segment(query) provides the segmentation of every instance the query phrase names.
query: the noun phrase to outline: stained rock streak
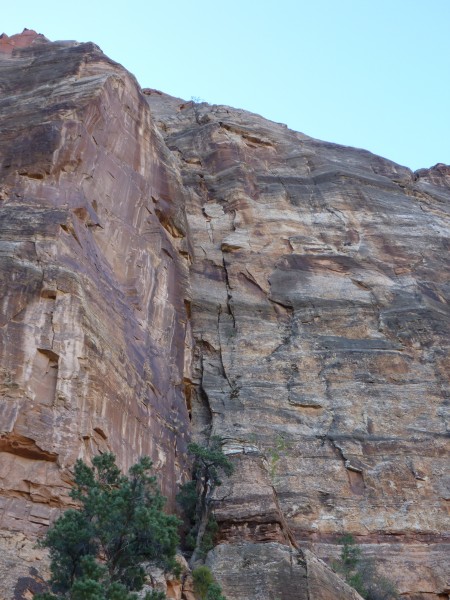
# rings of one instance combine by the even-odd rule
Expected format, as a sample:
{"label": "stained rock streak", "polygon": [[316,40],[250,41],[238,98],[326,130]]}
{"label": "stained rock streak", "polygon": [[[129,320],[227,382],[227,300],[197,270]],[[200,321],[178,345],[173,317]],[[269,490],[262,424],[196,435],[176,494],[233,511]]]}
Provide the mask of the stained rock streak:
{"label": "stained rock streak", "polygon": [[[52,43],[30,36],[31,44],[0,56],[2,91],[0,102],[2,133],[0,143],[1,201],[0,258],[2,309],[0,326],[1,412],[1,525],[4,530],[25,534],[30,546],[61,507],[67,505],[73,462],[107,450],[114,451],[125,469],[144,453],[152,456],[165,494],[173,500],[177,481],[186,470],[185,444],[188,420],[183,387],[187,322],[185,306],[188,254],[182,206],[182,189],[172,157],[153,126],[150,111],[132,75],[104,56],[94,44]],[[9,574],[0,595],[12,593]],[[42,516],[37,521],[34,515],[40,505]],[[27,562],[16,566],[27,573]]]}

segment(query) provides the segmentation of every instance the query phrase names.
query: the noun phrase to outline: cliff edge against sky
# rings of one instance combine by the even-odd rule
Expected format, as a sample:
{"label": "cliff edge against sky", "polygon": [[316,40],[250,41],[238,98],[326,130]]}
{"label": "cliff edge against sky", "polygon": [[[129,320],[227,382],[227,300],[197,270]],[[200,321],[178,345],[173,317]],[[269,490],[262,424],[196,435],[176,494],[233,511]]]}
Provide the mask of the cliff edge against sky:
{"label": "cliff edge against sky", "polygon": [[34,543],[61,508],[67,506],[73,462],[111,449],[125,469],[144,453],[154,460],[163,490],[172,503],[178,484],[188,476],[187,441],[220,435],[236,473],[217,490],[214,505],[219,528],[218,546],[207,557],[229,600],[269,598],[320,600],[355,597],[324,563],[339,555],[339,538],[348,531],[407,600],[448,599],[448,514],[449,244],[450,167],[442,165],[414,172],[368,152],[319,141],[245,111],[184,101],[150,89],[141,90],[134,77],[90,43],[53,42],[28,31],[19,36],[0,38],[0,260],[2,307],[0,318],[0,515],[0,597],[23,599],[36,589],[46,564]]}

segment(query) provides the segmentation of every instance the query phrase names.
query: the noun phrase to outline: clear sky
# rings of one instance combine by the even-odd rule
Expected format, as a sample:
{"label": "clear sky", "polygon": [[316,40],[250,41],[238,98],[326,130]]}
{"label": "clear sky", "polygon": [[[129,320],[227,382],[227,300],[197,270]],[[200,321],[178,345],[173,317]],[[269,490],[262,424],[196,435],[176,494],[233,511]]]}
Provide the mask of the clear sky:
{"label": "clear sky", "polygon": [[16,3],[8,2],[2,9],[0,28],[9,35],[19,32],[25,27],[36,30],[52,40],[67,39],[95,42],[107,54],[135,74],[142,87],[152,87],[185,99],[196,97],[209,102],[247,109],[319,139],[365,148],[414,169],[430,166],[438,162],[450,163],[450,0],[222,0],[129,0],[125,1],[75,0],[22,0]]}

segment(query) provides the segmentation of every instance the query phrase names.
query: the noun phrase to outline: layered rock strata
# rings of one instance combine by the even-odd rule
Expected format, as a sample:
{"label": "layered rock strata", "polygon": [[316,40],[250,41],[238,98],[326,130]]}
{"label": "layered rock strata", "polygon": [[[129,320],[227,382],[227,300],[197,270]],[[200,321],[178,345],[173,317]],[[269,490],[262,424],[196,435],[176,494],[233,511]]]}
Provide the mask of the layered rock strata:
{"label": "layered rock strata", "polygon": [[[125,469],[142,453],[153,456],[165,493],[172,499],[178,482],[186,473],[185,439],[189,432],[200,440],[220,434],[237,469],[216,492],[213,509],[220,526],[220,541],[208,559],[230,600],[269,598],[321,600],[357,597],[317,556],[329,562],[339,554],[338,540],[345,531],[353,534],[381,573],[390,577],[408,600],[448,597],[448,455],[449,225],[450,169],[442,165],[416,173],[367,152],[321,142],[241,110],[183,101],[150,89],[141,91],[134,78],[92,44],[52,43],[31,32],[0,40],[1,97],[0,179],[0,268],[2,275],[0,476],[4,557],[22,555],[15,598],[26,597],[38,579],[33,539],[67,501],[73,462],[110,448]],[[12,598],[11,583],[1,583],[0,594]],[[13,579],[4,559],[1,568]]]}
{"label": "layered rock strata", "polygon": [[[114,451],[125,470],[143,453],[152,456],[165,494],[173,499],[178,481],[186,471],[186,438],[188,419],[183,382],[190,355],[188,321],[185,304],[188,275],[188,247],[186,239],[182,188],[173,158],[153,126],[150,111],[134,78],[92,44],[49,43],[28,33],[29,47],[0,55],[1,82],[0,193],[0,260],[2,308],[0,318],[1,426],[0,449],[1,528],[9,532],[4,542],[9,549],[13,543],[10,532],[17,532],[18,556],[25,534],[31,545],[61,506],[67,506],[72,466],[77,458],[87,459],[104,450]],[[4,597],[12,590],[3,588]]]}
{"label": "layered rock strata", "polygon": [[405,598],[445,598],[448,593],[448,460],[449,232],[450,168],[440,165],[417,173],[364,151],[321,142],[249,113],[224,107],[181,102],[147,89],[147,98],[169,148],[177,156],[187,192],[186,209],[195,258],[191,271],[193,333],[196,345],[193,371],[194,427],[198,435],[213,433],[224,438],[237,463],[236,473],[217,493],[215,511],[224,545],[261,542],[292,543],[313,549],[324,560],[340,554],[338,541],[344,532],[352,533],[383,574],[394,579]]}
{"label": "layered rock strata", "polygon": [[272,542],[262,544],[258,543],[245,542],[232,544],[221,544],[209,554],[208,561],[230,598],[246,598],[254,600],[265,598],[283,598],[283,600],[334,600],[338,599],[353,600],[361,600],[361,596],[343,581],[336,577],[335,573],[330,569],[312,553],[307,550],[302,551],[288,550],[285,545]]}

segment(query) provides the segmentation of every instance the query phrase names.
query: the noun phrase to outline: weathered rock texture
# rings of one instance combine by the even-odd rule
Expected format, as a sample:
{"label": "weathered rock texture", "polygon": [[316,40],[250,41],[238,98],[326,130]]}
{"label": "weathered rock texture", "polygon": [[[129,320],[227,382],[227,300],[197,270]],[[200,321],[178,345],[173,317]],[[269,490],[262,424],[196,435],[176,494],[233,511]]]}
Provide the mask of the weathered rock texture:
{"label": "weathered rock texture", "polygon": [[339,554],[338,539],[345,531],[353,534],[383,573],[396,581],[402,594],[410,598],[447,597],[448,533],[447,507],[450,495],[448,474],[449,270],[449,168],[442,165],[417,173],[366,152],[317,141],[251,114],[229,108],[185,103],[148,90],[148,101],[172,152],[177,155],[186,189],[186,209],[195,260],[191,270],[192,318],[195,352],[192,380],[195,431],[220,435],[227,440],[228,451],[236,454],[236,474],[218,490],[216,510],[223,543],[289,542],[309,547],[326,560]]}
{"label": "weathered rock texture", "polygon": [[164,493],[172,497],[186,464],[185,442],[188,420],[183,386],[188,332],[184,299],[187,282],[187,250],[182,190],[174,160],[152,124],[149,108],[134,78],[92,44],[49,43],[29,35],[31,46],[0,55],[1,81],[0,109],[2,134],[0,138],[1,207],[0,211],[1,333],[0,476],[1,528],[26,534],[29,539],[40,533],[61,505],[67,504],[71,468],[78,457],[87,458],[107,448],[116,453],[123,468],[129,467],[141,453],[151,455],[160,474]]}
{"label": "weathered rock texture", "polygon": [[308,550],[301,551],[289,549],[284,545],[272,542],[266,544],[245,542],[232,544],[220,544],[209,554],[208,562],[221,582],[226,597],[239,599],[260,600],[264,598],[290,600],[361,600],[361,596],[352,588],[336,576],[334,572]]}
{"label": "weathered rock texture", "polygon": [[[409,600],[448,598],[448,452],[449,238],[450,167],[440,165],[417,173],[364,151],[321,142],[244,111],[179,100],[153,90],[141,91],[132,76],[90,44],[51,43],[30,31],[24,37],[0,38],[1,189],[0,270],[2,279],[0,484],[5,557],[25,546],[15,597],[22,598],[37,582],[32,541],[66,501],[73,461],[111,448],[126,468],[143,452],[154,457],[165,493],[173,498],[176,483],[186,470],[185,445],[190,415],[192,433],[200,439],[220,434],[236,465],[235,474],[219,488],[214,502],[221,542],[207,558],[230,600],[269,598],[321,600],[357,597],[313,553],[329,562],[339,554],[338,537],[351,531],[365,551]],[[11,597],[15,592],[0,582],[0,596]]]}

